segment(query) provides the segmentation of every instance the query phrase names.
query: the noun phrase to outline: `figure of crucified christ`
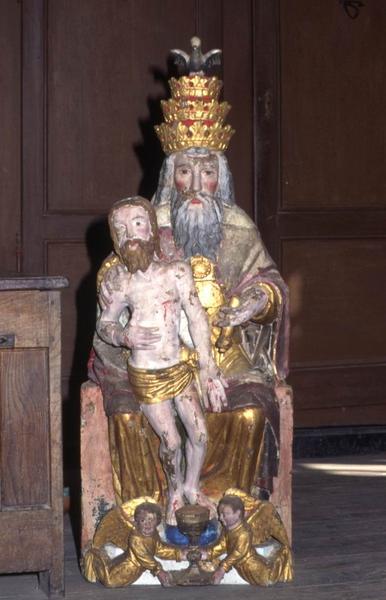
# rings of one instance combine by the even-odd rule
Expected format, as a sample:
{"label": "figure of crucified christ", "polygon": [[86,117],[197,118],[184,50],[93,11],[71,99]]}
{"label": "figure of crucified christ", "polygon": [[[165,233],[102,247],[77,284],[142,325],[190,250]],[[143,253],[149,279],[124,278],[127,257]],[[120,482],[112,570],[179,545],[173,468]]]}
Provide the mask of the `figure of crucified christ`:
{"label": "figure of crucified christ", "polygon": [[[215,507],[199,489],[199,481],[207,444],[207,428],[201,403],[215,412],[221,412],[227,404],[225,389],[226,384],[211,355],[210,332],[206,314],[198,298],[189,264],[182,261],[167,263],[160,260],[158,230],[154,209],[148,201],[138,196],[114,204],[109,215],[110,230],[121,259],[110,282],[110,302],[103,305],[97,324],[97,333],[107,343],[129,349],[128,368],[129,381],[143,413],[160,439],[160,456],[168,485],[167,524],[175,524],[175,511],[186,503],[207,506],[214,517]],[[186,316],[189,330],[198,358],[197,368],[188,360],[181,360],[180,324],[183,312]],[[176,412],[180,418],[186,431],[185,454],[185,469],[182,468],[182,445],[176,422]],[[127,311],[128,325],[122,325],[121,315]]]}

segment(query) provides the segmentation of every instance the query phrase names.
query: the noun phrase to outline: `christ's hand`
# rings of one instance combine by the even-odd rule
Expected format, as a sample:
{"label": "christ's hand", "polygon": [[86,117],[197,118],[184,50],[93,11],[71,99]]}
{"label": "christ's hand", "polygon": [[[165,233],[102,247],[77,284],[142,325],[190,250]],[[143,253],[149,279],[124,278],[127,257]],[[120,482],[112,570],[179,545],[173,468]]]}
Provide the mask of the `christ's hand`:
{"label": "christ's hand", "polygon": [[229,386],[221,373],[213,364],[200,369],[200,380],[205,408],[214,412],[222,412],[223,409],[227,407],[228,403],[225,389]]}

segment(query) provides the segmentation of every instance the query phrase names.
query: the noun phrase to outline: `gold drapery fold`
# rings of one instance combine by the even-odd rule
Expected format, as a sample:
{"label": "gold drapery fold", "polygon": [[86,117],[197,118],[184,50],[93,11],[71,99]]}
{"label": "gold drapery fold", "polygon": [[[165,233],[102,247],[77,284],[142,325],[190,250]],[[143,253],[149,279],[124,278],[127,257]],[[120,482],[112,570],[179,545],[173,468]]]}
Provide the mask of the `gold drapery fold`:
{"label": "gold drapery fold", "polygon": [[140,403],[151,404],[156,404],[175,397],[179,395],[193,380],[194,376],[194,368],[191,362],[183,361],[175,365],[162,369],[142,369],[136,368],[128,363],[127,368],[129,381],[135,396]]}
{"label": "gold drapery fold", "polygon": [[209,440],[206,457],[201,475],[202,489],[211,499],[218,501],[228,487],[235,487],[249,493],[256,482],[258,471],[262,457],[263,442],[265,419],[262,409],[257,407],[249,407],[230,412],[216,413],[210,413],[206,414]]}
{"label": "gold drapery fold", "polygon": [[117,503],[120,504],[141,496],[150,496],[157,501],[163,501],[166,493],[166,479],[158,456],[159,450],[159,439],[142,413],[118,413],[109,417],[109,427],[110,449],[113,477],[113,485]]}
{"label": "gold drapery fold", "polygon": [[[264,428],[265,420],[262,409],[255,407],[250,407],[230,412],[218,413],[210,413],[206,415],[208,431],[208,447],[201,478],[202,490],[211,498],[217,502],[226,488],[235,487],[249,493],[255,484],[262,456]],[[166,480],[159,457],[159,439],[141,412],[129,414],[117,414],[109,417],[110,448],[113,471],[113,482],[116,499],[119,504],[140,496],[150,496],[164,505],[166,494]]]}

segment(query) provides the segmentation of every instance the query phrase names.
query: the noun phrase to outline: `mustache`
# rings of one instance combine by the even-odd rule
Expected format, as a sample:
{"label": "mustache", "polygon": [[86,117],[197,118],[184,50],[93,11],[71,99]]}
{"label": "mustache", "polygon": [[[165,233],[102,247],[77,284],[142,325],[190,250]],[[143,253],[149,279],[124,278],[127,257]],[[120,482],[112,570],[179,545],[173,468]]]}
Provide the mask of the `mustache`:
{"label": "mustache", "polygon": [[172,199],[171,204],[172,219],[175,219],[180,209],[184,212],[188,211],[191,200],[200,200],[205,211],[211,213],[215,212],[218,221],[221,221],[223,213],[223,205],[221,197],[207,192],[195,192],[188,191],[184,192],[177,192]]}
{"label": "mustache", "polygon": [[130,247],[135,244],[137,248],[145,249],[149,246],[149,242],[153,241],[151,240],[144,240],[140,238],[132,238],[130,239],[125,241],[123,245],[120,247],[121,251],[128,252],[132,251],[131,252],[135,251]]}

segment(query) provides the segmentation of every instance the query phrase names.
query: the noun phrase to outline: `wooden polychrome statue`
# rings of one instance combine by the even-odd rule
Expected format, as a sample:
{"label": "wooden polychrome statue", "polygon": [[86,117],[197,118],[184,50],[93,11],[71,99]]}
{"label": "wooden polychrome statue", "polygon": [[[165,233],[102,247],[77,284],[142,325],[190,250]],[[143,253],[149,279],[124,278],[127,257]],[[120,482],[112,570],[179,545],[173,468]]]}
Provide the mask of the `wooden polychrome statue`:
{"label": "wooden polychrome statue", "polygon": [[[170,80],[171,99],[161,102],[165,121],[155,129],[166,155],[152,202],[157,218],[141,199],[126,199],[115,204],[109,214],[114,250],[101,265],[97,285],[100,311],[89,366],[89,381],[82,387],[82,410],[83,550],[90,548],[95,526],[107,509],[147,495],[160,505],[165,515],[166,540],[177,540],[175,511],[185,505],[201,505],[209,508],[211,521],[216,520],[215,507],[230,487],[257,499],[271,500],[279,512],[290,537],[292,412],[292,391],[286,383],[288,352],[288,291],[263,243],[256,225],[236,203],[232,175],[224,153],[234,132],[224,121],[231,106],[219,100],[222,81],[205,74],[205,60],[197,70],[199,44],[187,74]],[[89,460],[96,443],[99,449],[99,461]],[[135,239],[133,228],[141,231]]]}

